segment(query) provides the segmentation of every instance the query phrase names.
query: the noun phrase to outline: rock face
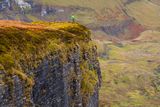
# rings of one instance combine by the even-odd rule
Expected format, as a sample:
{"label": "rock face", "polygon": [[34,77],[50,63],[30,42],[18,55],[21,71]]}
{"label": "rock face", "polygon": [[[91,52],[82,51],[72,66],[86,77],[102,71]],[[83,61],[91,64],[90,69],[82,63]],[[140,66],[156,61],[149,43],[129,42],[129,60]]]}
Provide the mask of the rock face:
{"label": "rock face", "polygon": [[[77,24],[68,23],[54,23],[50,28],[47,24],[33,25],[16,22],[15,21],[13,25],[10,21],[9,27],[2,24],[4,22],[0,22],[4,28],[0,27],[0,32],[4,35],[0,35],[0,99],[0,107],[58,107],[98,107],[98,92],[101,82],[101,72],[97,58],[96,46],[92,43],[89,36],[89,32],[86,28],[82,26]],[[31,43],[30,45],[32,52],[25,50],[28,48],[27,37]],[[65,47],[57,49],[60,46],[54,45],[56,44],[62,45]],[[8,40],[10,44],[5,44],[2,40],[7,42]],[[38,46],[33,49],[32,44]],[[60,25],[64,27],[52,27]],[[9,62],[4,59],[5,57],[8,58]],[[52,45],[51,46],[51,41],[55,40]],[[19,46],[18,42],[23,41]],[[43,46],[46,45],[44,49],[40,47]],[[84,38],[80,37],[83,33]],[[39,30],[41,34],[43,31],[43,35],[39,34]],[[20,41],[17,39],[20,35]],[[8,53],[6,52],[11,52],[12,56]],[[40,40],[36,42],[34,39]],[[60,42],[55,41],[61,39]],[[13,57],[13,62],[11,65],[12,59]],[[20,54],[17,57],[16,54]],[[11,40],[14,38],[16,40]],[[57,29],[56,31],[53,29]],[[80,39],[76,39],[79,37]],[[13,52],[12,47],[14,50]]]}
{"label": "rock face", "polygon": [[[34,87],[33,90],[33,102],[37,105],[44,107],[46,105],[50,107],[83,107],[83,104],[81,92],[81,86],[82,72],[80,69],[80,65],[82,61],[80,58],[80,51],[77,46],[77,48],[75,48],[69,58],[70,59],[67,63],[63,65],[59,59],[60,55],[56,55],[53,59],[49,60],[44,60],[40,67],[37,69],[35,81],[36,82]],[[93,95],[92,95],[88,104],[89,106],[87,107],[98,107],[98,91],[97,89]],[[100,73],[99,64],[97,60],[95,55],[95,59],[85,59],[90,62],[89,65],[94,67],[92,69],[96,70],[97,74],[99,74]],[[72,78],[73,73],[75,73],[76,77],[76,79],[71,80]],[[95,86],[95,90],[97,87],[98,86]],[[93,53],[95,52],[94,50]],[[73,94],[68,94],[71,93]]]}

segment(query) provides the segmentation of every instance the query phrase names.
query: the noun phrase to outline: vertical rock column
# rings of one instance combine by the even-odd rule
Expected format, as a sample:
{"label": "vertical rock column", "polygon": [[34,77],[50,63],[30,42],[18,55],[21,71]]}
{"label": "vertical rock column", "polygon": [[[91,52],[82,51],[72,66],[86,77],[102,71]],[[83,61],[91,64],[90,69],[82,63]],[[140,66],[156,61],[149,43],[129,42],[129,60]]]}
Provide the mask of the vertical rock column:
{"label": "vertical rock column", "polygon": [[74,103],[73,107],[82,107],[82,103],[81,88],[81,84],[82,74],[80,68],[80,51],[79,46],[78,46],[74,48],[74,53],[73,58],[74,56],[73,60],[74,58],[73,62],[74,60],[74,71],[76,75],[76,78],[74,78],[73,83],[73,97]]}
{"label": "vertical rock column", "polygon": [[7,98],[8,96],[6,93],[8,88],[7,85],[6,86],[3,80],[5,76],[4,71],[2,70],[0,70],[0,76],[1,74],[0,83],[0,107],[8,105],[9,101]]}

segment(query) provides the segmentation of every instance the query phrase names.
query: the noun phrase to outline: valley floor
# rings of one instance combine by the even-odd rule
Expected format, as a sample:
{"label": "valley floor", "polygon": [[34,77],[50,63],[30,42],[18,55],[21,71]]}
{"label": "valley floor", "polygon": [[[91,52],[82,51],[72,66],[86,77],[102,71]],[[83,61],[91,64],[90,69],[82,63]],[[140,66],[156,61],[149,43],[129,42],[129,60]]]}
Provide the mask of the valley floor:
{"label": "valley floor", "polygon": [[146,41],[128,42],[124,43],[120,46],[112,44],[107,45],[107,48],[109,48],[109,52],[107,52],[108,58],[99,58],[101,65],[103,78],[103,82],[102,87],[100,93],[100,107],[160,107],[160,42],[155,40],[156,41]]}

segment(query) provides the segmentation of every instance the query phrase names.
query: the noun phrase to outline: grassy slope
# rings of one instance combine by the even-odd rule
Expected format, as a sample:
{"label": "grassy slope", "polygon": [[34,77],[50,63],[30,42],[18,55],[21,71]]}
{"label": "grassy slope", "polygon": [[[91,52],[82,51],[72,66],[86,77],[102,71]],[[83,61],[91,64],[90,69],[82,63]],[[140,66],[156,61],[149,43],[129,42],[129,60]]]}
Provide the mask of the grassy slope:
{"label": "grassy slope", "polygon": [[119,5],[120,1],[121,0],[34,0],[38,3],[40,3],[49,5],[53,5],[66,6],[75,6],[86,7],[91,8],[97,10],[102,9],[106,7],[111,8],[115,8],[115,6]]}
{"label": "grassy slope", "polygon": [[151,0],[152,2],[158,5],[160,5],[160,1],[158,0]]}
{"label": "grassy slope", "polygon": [[142,33],[141,34],[138,38],[134,39],[136,40],[145,41],[151,41],[155,40],[153,41],[159,40],[160,36],[160,32],[158,31],[150,30],[148,30]]}
{"label": "grassy slope", "polygon": [[108,54],[109,54],[109,58],[108,60],[100,59],[101,66],[103,73],[103,82],[104,80],[100,94],[100,99],[101,103],[100,107],[159,107],[160,103],[159,104],[160,101],[159,96],[160,98],[160,93],[154,83],[156,81],[157,75],[155,74],[155,70],[160,64],[160,56],[159,58],[160,50],[160,41],[159,43],[160,38],[157,39],[153,41],[151,41],[143,42],[143,40],[135,43],[125,43],[123,47],[119,47],[113,44],[108,45],[108,49],[109,47],[111,49]]}
{"label": "grassy slope", "polygon": [[137,1],[128,5],[127,6],[127,13],[131,16],[135,18],[140,24],[150,27],[154,28],[159,27],[160,27],[160,15],[159,10],[160,12],[160,6],[152,3],[153,2],[150,2],[146,0],[140,0],[142,1]]}

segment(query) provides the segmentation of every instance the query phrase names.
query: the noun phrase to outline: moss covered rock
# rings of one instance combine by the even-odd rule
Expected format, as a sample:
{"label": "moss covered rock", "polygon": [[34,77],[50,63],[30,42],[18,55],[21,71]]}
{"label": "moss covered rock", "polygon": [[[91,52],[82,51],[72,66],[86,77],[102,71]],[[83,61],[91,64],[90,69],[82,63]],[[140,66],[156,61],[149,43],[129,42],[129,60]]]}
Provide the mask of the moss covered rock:
{"label": "moss covered rock", "polygon": [[49,22],[43,22],[27,23],[12,21],[0,21],[0,97],[0,106],[14,106],[18,107],[25,106],[29,107],[36,106],[45,107],[43,106],[52,107],[81,107],[83,106],[94,107],[98,106],[98,89],[101,79],[101,75],[99,65],[97,58],[96,47],[92,42],[90,32],[87,28],[77,23],[61,22]]}

